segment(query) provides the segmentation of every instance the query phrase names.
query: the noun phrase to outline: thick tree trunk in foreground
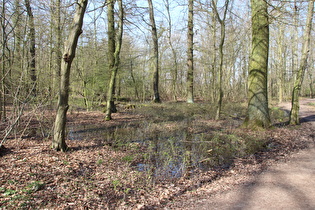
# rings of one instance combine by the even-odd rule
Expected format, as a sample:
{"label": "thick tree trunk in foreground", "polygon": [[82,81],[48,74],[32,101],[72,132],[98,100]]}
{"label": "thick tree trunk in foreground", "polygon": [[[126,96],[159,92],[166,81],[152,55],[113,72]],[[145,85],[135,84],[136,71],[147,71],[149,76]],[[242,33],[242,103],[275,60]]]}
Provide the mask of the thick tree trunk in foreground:
{"label": "thick tree trunk in foreground", "polygon": [[79,36],[82,32],[82,27],[84,14],[87,6],[88,0],[79,0],[77,4],[77,8],[74,17],[70,32],[64,48],[63,57],[61,61],[61,72],[59,98],[58,103],[58,107],[54,127],[54,135],[52,144],[52,148],[58,151],[60,150],[64,152],[68,149],[65,141],[65,130],[67,115],[67,111],[69,107],[68,103],[69,93],[69,87],[70,71],[72,62],[75,56],[75,53]]}
{"label": "thick tree trunk in foreground", "polygon": [[161,102],[159,94],[159,56],[158,41],[157,30],[155,22],[154,13],[153,7],[152,0],[148,0],[149,10],[150,18],[151,30],[153,45],[153,60],[151,66],[152,64],[153,74],[153,89],[154,95],[153,102],[158,103],[160,103]]}
{"label": "thick tree trunk in foreground", "polygon": [[243,125],[249,128],[265,128],[270,126],[270,120],[268,106],[267,76],[268,72],[268,60],[269,38],[269,28],[268,11],[267,13],[268,6],[267,2],[262,0],[251,0],[252,16],[252,46],[250,62],[249,66],[248,87],[248,103],[247,116]]}
{"label": "thick tree trunk in foreground", "polygon": [[188,25],[187,44],[188,49],[187,52],[187,64],[188,68],[187,73],[187,103],[194,103],[194,95],[193,91],[194,81],[193,75],[194,69],[193,50],[193,34],[194,36],[193,27],[193,14],[194,0],[189,0],[188,3]]}
{"label": "thick tree trunk in foreground", "polygon": [[117,33],[115,28],[114,11],[114,0],[110,0],[108,3],[108,52],[109,64],[109,68],[111,72],[111,76],[108,89],[107,98],[107,104],[106,115],[105,120],[110,120],[112,119],[111,114],[117,111],[114,103],[113,97],[115,93],[116,79],[117,74],[120,62],[120,57],[119,59],[121,49],[123,32],[123,9],[122,0],[118,0],[119,6],[119,20],[118,29]]}
{"label": "thick tree trunk in foreground", "polygon": [[303,49],[302,56],[300,66],[298,70],[297,76],[295,81],[293,90],[292,95],[292,105],[290,115],[290,119],[289,123],[292,125],[296,125],[300,123],[299,118],[299,98],[300,92],[304,77],[305,71],[307,67],[307,62],[309,53],[310,41],[311,32],[312,26],[312,22],[314,10],[314,0],[310,0],[309,3],[308,10],[308,14],[305,33],[304,32]]}

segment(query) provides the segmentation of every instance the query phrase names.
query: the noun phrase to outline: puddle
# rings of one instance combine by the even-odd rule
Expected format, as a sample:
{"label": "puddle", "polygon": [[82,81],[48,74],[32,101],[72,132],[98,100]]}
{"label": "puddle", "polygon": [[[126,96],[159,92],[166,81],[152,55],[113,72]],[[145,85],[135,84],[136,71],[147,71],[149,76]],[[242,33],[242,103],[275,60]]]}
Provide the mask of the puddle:
{"label": "puddle", "polygon": [[104,134],[108,133],[108,128],[104,127],[97,127],[94,125],[75,126],[69,125],[71,126],[68,126],[67,138],[70,140],[85,140],[98,138],[101,139],[103,138]]}
{"label": "puddle", "polygon": [[133,167],[138,171],[151,173],[153,177],[161,179],[178,178],[188,172],[193,173],[199,170],[206,170],[218,163],[218,157],[221,154],[210,154],[214,146],[212,141],[208,141],[210,137],[205,137],[203,133],[197,134],[187,134],[186,130],[171,132],[161,132],[153,134],[145,131],[145,128],[133,128],[127,127],[111,129],[102,127],[88,126],[77,127],[69,126],[68,139],[73,140],[83,140],[94,139],[103,140],[105,144],[111,141],[111,145],[127,145],[133,143],[139,144],[146,148],[142,155],[143,155],[143,160],[133,164]]}
{"label": "puddle", "polygon": [[183,134],[179,135],[178,134],[169,138],[163,138],[148,142],[146,143],[150,145],[151,149],[148,160],[142,163],[138,163],[137,168],[140,171],[151,171],[154,177],[165,178],[178,178],[182,176],[187,172],[192,173],[199,170],[205,170],[210,168],[213,162],[208,152],[213,144],[207,141],[202,141],[201,134],[192,136],[191,139],[187,139],[187,137],[184,132]]}

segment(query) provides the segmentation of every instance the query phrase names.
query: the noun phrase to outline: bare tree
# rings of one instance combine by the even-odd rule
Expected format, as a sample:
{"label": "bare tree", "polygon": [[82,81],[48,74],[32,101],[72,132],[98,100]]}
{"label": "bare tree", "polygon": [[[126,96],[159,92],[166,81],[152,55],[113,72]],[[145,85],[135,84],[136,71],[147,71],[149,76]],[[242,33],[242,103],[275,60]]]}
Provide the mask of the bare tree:
{"label": "bare tree", "polygon": [[159,55],[158,38],[156,25],[155,21],[153,5],[152,0],[148,0],[149,9],[150,21],[151,30],[153,45],[153,59],[152,57],[153,62],[151,63],[153,71],[153,89],[154,95],[153,102],[158,103],[160,103],[161,102],[159,92]]}
{"label": "bare tree", "polygon": [[215,15],[217,19],[220,24],[221,29],[220,32],[220,36],[219,53],[220,57],[219,70],[218,85],[219,93],[217,103],[217,107],[215,119],[218,120],[220,117],[222,104],[223,94],[222,82],[223,76],[223,67],[224,55],[223,51],[226,33],[225,31],[226,29],[225,22],[227,14],[229,3],[230,2],[229,0],[225,0],[223,17],[221,18],[218,11],[217,5],[217,1],[213,0],[212,1],[212,5]]}
{"label": "bare tree", "polygon": [[168,25],[168,32],[167,37],[169,46],[171,49],[172,54],[173,56],[172,60],[173,60],[174,65],[172,68],[172,73],[171,71],[172,77],[172,90],[173,98],[176,102],[177,100],[177,86],[176,86],[178,74],[178,58],[177,53],[174,47],[172,40],[173,33],[172,20],[170,8],[170,4],[169,0],[164,0],[165,8],[167,13]]}
{"label": "bare tree", "polygon": [[29,48],[30,56],[31,57],[30,60],[29,65],[30,71],[31,87],[31,91],[33,96],[36,96],[36,79],[37,81],[36,72],[36,48],[35,31],[35,27],[34,18],[32,10],[30,3],[30,0],[25,0],[25,4],[27,13],[29,20],[29,34],[30,44]]}
{"label": "bare tree", "polygon": [[194,11],[194,0],[188,0],[188,24],[187,43],[187,64],[188,68],[187,73],[187,103],[194,103],[194,58],[193,53],[194,49],[193,45],[194,45],[193,41],[194,35],[194,21],[193,23],[194,17],[193,19]]}
{"label": "bare tree", "polygon": [[304,77],[305,71],[307,67],[307,62],[309,54],[311,32],[312,28],[312,23],[314,11],[314,0],[310,0],[309,2],[308,9],[308,14],[307,18],[306,27],[303,38],[303,49],[301,61],[298,71],[296,79],[294,85],[292,93],[292,106],[290,114],[290,124],[293,125],[299,124],[299,100],[300,92]]}
{"label": "bare tree", "polygon": [[109,82],[109,86],[107,96],[107,104],[106,115],[105,119],[107,120],[111,120],[111,114],[112,112],[116,112],[116,109],[113,98],[115,91],[116,76],[117,74],[120,62],[120,54],[122,42],[123,30],[123,13],[124,13],[123,9],[122,0],[118,0],[119,8],[119,19],[118,30],[115,29],[114,7],[115,1],[113,0],[109,0],[108,3],[108,14],[107,12],[108,20],[108,56],[109,68],[111,72],[111,77]]}
{"label": "bare tree", "polygon": [[[53,87],[54,85],[55,87],[55,81],[59,81],[60,77],[61,69],[61,63],[60,61],[62,57],[62,41],[61,16],[61,0],[56,0],[56,13],[54,13],[56,17],[55,18],[56,23],[54,29],[56,36],[56,44],[55,51],[57,59],[56,60],[56,68],[54,71]],[[58,89],[58,86],[57,87]]]}
{"label": "bare tree", "polygon": [[2,2],[1,19],[2,41],[2,51],[1,58],[2,62],[1,69],[2,67],[1,82],[1,88],[0,95],[1,93],[0,108],[0,119],[4,121],[6,118],[6,103],[5,105],[6,99],[5,93],[6,91],[5,79],[6,71],[6,53],[5,55],[6,49],[7,38],[6,29],[6,12],[5,10],[6,6],[6,2],[3,0]]}
{"label": "bare tree", "polygon": [[57,112],[55,120],[54,129],[54,135],[52,143],[52,148],[58,151],[60,150],[64,152],[68,149],[65,140],[65,131],[67,115],[67,111],[69,107],[68,103],[69,95],[69,87],[70,73],[71,65],[75,55],[78,39],[82,31],[83,20],[85,11],[87,6],[88,0],[79,0],[77,3],[77,7],[76,12],[74,16],[73,21],[69,35],[64,48],[63,57],[61,60],[61,75],[59,96]]}

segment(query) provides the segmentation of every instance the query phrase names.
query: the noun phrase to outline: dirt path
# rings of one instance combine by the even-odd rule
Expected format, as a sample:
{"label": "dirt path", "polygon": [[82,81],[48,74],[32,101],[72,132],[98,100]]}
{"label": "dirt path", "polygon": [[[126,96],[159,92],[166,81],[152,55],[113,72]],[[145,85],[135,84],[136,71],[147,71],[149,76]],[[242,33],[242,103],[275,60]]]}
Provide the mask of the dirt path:
{"label": "dirt path", "polygon": [[[217,194],[206,199],[198,203],[197,209],[315,209],[315,157],[315,148],[304,150],[295,155],[287,162],[278,164],[271,167],[267,170],[256,177],[251,182],[237,186],[234,189]],[[186,209],[196,209],[195,205],[192,207]]]}
{"label": "dirt path", "polygon": [[[217,181],[206,187],[209,189],[203,189],[204,195],[199,200],[196,195],[185,201],[185,206],[177,205],[176,201],[166,209],[254,209],[315,209],[315,147],[313,142],[310,147],[294,154],[285,161],[281,161],[271,166],[266,170],[261,173],[245,178],[240,175],[230,176]],[[315,104],[315,99],[305,99],[301,101],[300,114],[303,122],[310,124],[315,129],[315,107],[309,104]],[[224,190],[215,191],[216,185],[225,185]],[[291,105],[286,103],[279,105],[284,109],[289,109]],[[200,195],[200,192],[196,193]]]}
{"label": "dirt path", "polygon": [[[299,114],[301,118],[301,122],[314,122],[315,120],[315,99],[303,99],[301,100],[300,101],[300,110]],[[282,103],[278,105],[280,106],[279,107],[289,112],[291,108],[291,104],[289,103]]]}

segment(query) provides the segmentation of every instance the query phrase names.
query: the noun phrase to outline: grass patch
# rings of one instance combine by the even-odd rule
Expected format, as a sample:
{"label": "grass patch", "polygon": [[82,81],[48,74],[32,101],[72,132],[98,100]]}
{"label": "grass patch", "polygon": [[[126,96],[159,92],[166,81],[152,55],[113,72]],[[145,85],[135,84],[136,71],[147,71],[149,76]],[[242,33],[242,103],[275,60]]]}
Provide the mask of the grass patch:
{"label": "grass patch", "polygon": [[[121,161],[130,164],[136,168],[139,167],[141,171],[146,171],[150,177],[154,177],[158,179],[180,177],[188,171],[198,169],[208,170],[214,167],[222,166],[226,167],[233,163],[234,158],[244,157],[265,149],[266,141],[263,132],[250,133],[250,131],[237,128],[241,124],[246,112],[246,108],[244,104],[237,103],[225,104],[223,108],[222,121],[214,121],[214,105],[206,103],[197,103],[193,104],[181,103],[163,103],[161,104],[148,104],[140,105],[130,112],[135,114],[144,116],[145,120],[135,125],[125,125],[121,127],[117,127],[109,136],[106,141],[110,146],[117,151],[129,151],[126,155],[121,158]],[[282,110],[274,109],[277,114],[276,119],[281,117]]]}
{"label": "grass patch", "polygon": [[271,107],[269,111],[270,117],[272,122],[275,123],[281,123],[285,122],[289,120],[289,112],[286,110],[284,110],[278,107]]}

